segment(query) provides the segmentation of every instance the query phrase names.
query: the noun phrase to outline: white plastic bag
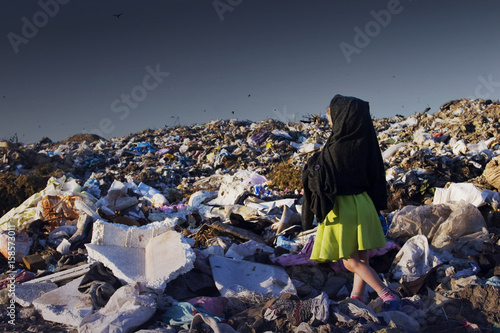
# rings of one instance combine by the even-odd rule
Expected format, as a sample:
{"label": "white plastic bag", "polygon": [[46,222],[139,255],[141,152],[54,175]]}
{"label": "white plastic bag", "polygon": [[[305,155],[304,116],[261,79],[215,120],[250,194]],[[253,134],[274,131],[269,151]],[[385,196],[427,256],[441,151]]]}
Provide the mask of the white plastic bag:
{"label": "white plastic bag", "polygon": [[395,257],[391,271],[393,273],[394,279],[400,280],[400,282],[413,281],[424,275],[432,268],[442,263],[435,253],[430,249],[428,241],[426,237],[422,235],[418,235],[409,239],[400,250]]}

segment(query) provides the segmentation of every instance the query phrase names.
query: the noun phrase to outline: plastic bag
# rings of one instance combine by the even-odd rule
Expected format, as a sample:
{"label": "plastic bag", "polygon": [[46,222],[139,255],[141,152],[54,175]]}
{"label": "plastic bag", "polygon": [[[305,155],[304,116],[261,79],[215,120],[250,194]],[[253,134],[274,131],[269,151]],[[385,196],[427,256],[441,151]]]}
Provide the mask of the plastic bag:
{"label": "plastic bag", "polygon": [[430,244],[438,249],[447,250],[452,250],[455,252],[462,252],[463,255],[471,255],[476,254],[465,250],[459,251],[465,249],[466,243],[477,243],[470,246],[470,250],[481,251],[481,244],[488,239],[488,232],[486,228],[486,223],[480,211],[473,205],[469,203],[462,202],[450,205],[452,212],[444,222],[440,224]]}
{"label": "plastic bag", "polygon": [[406,206],[396,212],[393,218],[387,234],[389,238],[396,239],[408,239],[417,235],[423,235],[430,239],[431,239],[435,232],[436,226],[438,226],[448,218],[452,211],[450,207],[445,204],[441,204],[437,205],[412,206],[414,205]]}
{"label": "plastic bag", "polygon": [[388,237],[395,239],[401,238],[404,239],[419,235],[426,236],[432,246],[441,251],[445,250],[454,252],[461,255],[473,255],[480,251],[480,245],[488,236],[488,232],[486,228],[486,223],[479,210],[473,204],[462,201],[457,203],[419,206],[407,206],[403,208],[395,214],[391,225],[388,232]]}
{"label": "plastic bag", "polygon": [[400,250],[395,257],[391,271],[393,274],[394,279],[399,279],[403,282],[413,281],[424,275],[432,268],[442,263],[435,253],[430,249],[428,241],[426,237],[422,235],[418,235],[409,239]]}

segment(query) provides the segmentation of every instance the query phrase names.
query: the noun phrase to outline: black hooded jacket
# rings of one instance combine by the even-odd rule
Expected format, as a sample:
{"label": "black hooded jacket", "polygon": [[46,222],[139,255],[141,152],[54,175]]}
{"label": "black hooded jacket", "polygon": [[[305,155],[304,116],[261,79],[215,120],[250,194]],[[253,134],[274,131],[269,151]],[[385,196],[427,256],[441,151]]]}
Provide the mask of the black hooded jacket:
{"label": "black hooded jacket", "polygon": [[304,195],[302,210],[302,224],[304,230],[311,229],[314,215],[320,224],[329,212],[333,209],[336,195],[350,195],[359,194],[366,191],[372,200],[378,212],[387,208],[387,195],[384,165],[375,130],[370,115],[368,102],[352,97],[337,95],[331,100],[330,111],[332,119],[332,131],[323,149],[309,158],[302,172]]}

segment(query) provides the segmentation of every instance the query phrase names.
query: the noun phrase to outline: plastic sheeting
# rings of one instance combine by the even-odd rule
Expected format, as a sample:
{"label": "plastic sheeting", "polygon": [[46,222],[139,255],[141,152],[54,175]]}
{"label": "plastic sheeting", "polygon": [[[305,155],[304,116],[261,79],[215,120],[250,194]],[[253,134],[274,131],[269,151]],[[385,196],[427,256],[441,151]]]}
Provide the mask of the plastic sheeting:
{"label": "plastic sheeting", "polygon": [[474,205],[462,201],[458,203],[418,206],[407,206],[398,211],[394,216],[390,227],[388,231],[388,237],[395,239],[401,238],[407,239],[417,235],[421,235],[426,236],[432,246],[441,251],[446,250],[451,251],[464,256],[477,254],[480,250],[481,243],[488,238],[488,232],[486,228],[486,223],[480,212]]}
{"label": "plastic sheeting", "polygon": [[138,284],[126,285],[118,289],[111,297],[105,307],[94,313],[84,317],[78,329],[78,333],[121,333],[134,332],[136,328],[148,320],[155,313],[157,306],[156,300],[157,296],[153,291]]}
{"label": "plastic sheeting", "polygon": [[478,189],[471,183],[453,183],[447,188],[436,188],[433,201],[433,204],[452,203],[456,203],[462,201],[470,203],[477,207],[483,206],[487,201],[488,194],[483,192]]}
{"label": "plastic sheeting", "polygon": [[409,239],[400,250],[397,254],[394,260],[391,269],[394,279],[398,279],[403,282],[413,281],[424,275],[432,268],[442,263],[442,262],[438,257],[435,252],[430,249],[427,239],[424,235],[418,235]]}
{"label": "plastic sheeting", "polygon": [[[74,212],[74,203],[80,199],[90,206],[93,204],[91,197],[81,192],[81,187],[77,184],[75,179],[64,176],[59,178],[51,177],[47,182],[46,189],[34,194],[23,202],[20,206],[12,209],[0,218],[0,230],[7,230],[17,228],[26,222],[47,216],[40,202],[45,198],[48,199],[49,196],[58,197],[51,208],[57,208],[51,212],[59,216],[68,213]],[[79,217],[76,213],[72,217]],[[55,215],[50,217],[56,217]]]}

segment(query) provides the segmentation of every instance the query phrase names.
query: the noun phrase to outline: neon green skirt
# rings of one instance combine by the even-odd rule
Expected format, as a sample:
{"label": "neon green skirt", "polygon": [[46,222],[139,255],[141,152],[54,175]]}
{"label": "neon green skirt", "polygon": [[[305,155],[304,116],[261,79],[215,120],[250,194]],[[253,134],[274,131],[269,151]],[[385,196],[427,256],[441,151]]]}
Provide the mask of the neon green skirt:
{"label": "neon green skirt", "polygon": [[386,246],[386,241],[380,221],[374,205],[367,193],[363,192],[362,194],[354,195],[340,195],[336,196],[335,204],[333,210],[328,214],[323,222],[319,224],[315,238],[311,256],[310,259],[317,262],[336,261],[340,259],[348,259],[353,252],[360,250],[367,250],[380,248]]}

